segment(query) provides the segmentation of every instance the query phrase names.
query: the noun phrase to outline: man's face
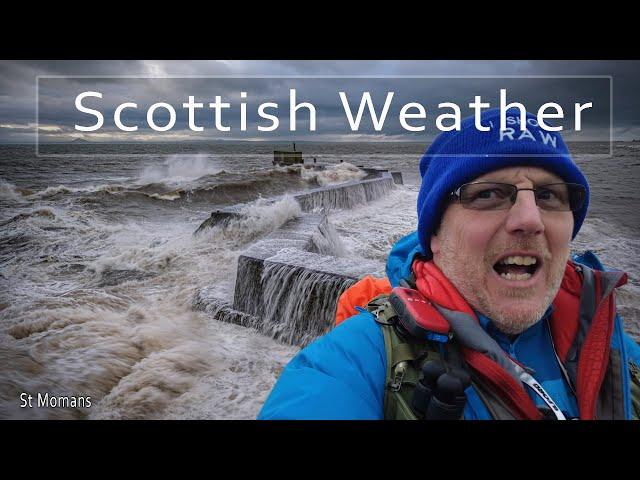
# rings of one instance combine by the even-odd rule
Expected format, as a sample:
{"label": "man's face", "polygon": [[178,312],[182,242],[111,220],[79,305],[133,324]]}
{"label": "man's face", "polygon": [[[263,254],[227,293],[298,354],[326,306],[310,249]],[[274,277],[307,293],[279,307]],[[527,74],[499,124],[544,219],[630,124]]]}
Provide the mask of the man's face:
{"label": "man's face", "polygon": [[[547,211],[537,208],[533,191],[519,191],[513,206],[507,210],[480,210],[466,209],[459,203],[452,203],[446,208],[437,234],[430,237],[434,261],[472,307],[492,320],[500,330],[508,334],[518,334],[539,320],[555,297],[563,277],[573,228],[573,214],[569,211]],[[540,185],[563,182],[559,177],[543,169],[532,167],[511,167],[494,171],[479,177],[473,181],[511,183],[519,188],[532,188]],[[534,265],[515,265],[514,263],[530,263],[535,258]],[[529,279],[525,272],[532,272]]]}

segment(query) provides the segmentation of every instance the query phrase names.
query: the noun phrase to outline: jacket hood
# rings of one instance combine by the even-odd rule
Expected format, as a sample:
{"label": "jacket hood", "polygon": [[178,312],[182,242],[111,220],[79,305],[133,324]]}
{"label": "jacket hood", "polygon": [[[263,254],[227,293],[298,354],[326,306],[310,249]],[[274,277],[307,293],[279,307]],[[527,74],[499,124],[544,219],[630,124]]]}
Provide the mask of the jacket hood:
{"label": "jacket hood", "polygon": [[425,255],[420,243],[417,231],[403,237],[395,243],[390,252],[387,260],[386,273],[392,287],[398,286],[400,280],[408,277],[411,273],[411,268],[414,257],[418,254]]}

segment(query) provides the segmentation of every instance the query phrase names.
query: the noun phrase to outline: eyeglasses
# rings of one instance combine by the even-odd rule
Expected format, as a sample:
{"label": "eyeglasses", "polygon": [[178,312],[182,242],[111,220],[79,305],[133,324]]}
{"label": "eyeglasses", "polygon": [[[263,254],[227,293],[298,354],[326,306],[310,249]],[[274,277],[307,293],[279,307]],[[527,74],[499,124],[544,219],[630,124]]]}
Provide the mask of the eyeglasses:
{"label": "eyeglasses", "polygon": [[489,182],[471,182],[463,185],[450,194],[466,208],[477,210],[495,210],[508,209],[515,203],[518,191],[533,191],[537,206],[543,210],[556,211],[577,211],[583,206],[586,196],[586,189],[582,184],[566,183],[557,183],[542,185],[532,188],[518,188],[512,184]]}

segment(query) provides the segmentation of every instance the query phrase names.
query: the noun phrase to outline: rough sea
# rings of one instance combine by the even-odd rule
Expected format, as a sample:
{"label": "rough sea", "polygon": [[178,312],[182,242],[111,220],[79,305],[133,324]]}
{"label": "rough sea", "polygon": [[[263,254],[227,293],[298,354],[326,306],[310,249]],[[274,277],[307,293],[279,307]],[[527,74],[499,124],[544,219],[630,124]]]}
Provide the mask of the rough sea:
{"label": "rough sea", "polygon": [[[273,149],[290,148],[288,144],[224,144],[68,145],[41,145],[38,157],[33,145],[0,145],[0,418],[157,418],[254,419],[283,366],[298,350],[249,329],[216,321],[192,308],[193,295],[203,287],[213,288],[220,299],[231,302],[236,278],[236,258],[253,242],[302,213],[291,194],[311,188],[353,180],[364,176],[354,165],[402,171],[405,185],[396,187],[389,195],[355,209],[330,211],[328,220],[338,233],[346,255],[384,263],[394,241],[416,229],[415,206],[419,183],[418,161],[426,145],[414,143],[297,144],[307,162],[333,164],[326,171],[314,172],[272,165]],[[640,143],[617,143],[613,147],[613,157],[589,156],[594,146],[587,143],[569,145],[573,155],[591,183],[592,197],[588,218],[573,245],[574,251],[593,250],[606,265],[627,271],[631,279],[617,297],[627,330],[638,339],[640,334]],[[245,203],[251,220],[222,233],[214,229],[194,237],[193,232],[216,208]],[[91,408],[20,408],[19,396],[22,392],[92,397]],[[281,199],[274,203],[266,201],[276,195]]]}

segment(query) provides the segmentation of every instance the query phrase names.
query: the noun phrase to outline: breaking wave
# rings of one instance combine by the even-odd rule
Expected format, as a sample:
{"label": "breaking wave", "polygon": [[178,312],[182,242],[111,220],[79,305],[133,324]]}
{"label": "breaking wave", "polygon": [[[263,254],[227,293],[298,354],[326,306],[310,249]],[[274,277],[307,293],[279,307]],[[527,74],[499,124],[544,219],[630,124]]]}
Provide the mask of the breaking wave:
{"label": "breaking wave", "polygon": [[323,170],[317,170],[302,168],[301,171],[301,177],[309,182],[314,182],[321,186],[343,183],[356,180],[359,180],[367,176],[367,173],[356,166],[346,162],[333,165],[329,165]]}
{"label": "breaking wave", "polygon": [[154,165],[145,167],[138,178],[137,183],[141,184],[158,183],[174,184],[220,173],[222,169],[209,155],[201,154],[191,156],[177,155],[170,156],[160,165]]}
{"label": "breaking wave", "polygon": [[231,219],[222,225],[202,230],[197,236],[204,240],[210,241],[231,240],[244,243],[266,234],[278,228],[291,219],[299,217],[302,212],[299,204],[292,196],[286,196],[274,202],[263,198],[239,208],[237,217]]}
{"label": "breaking wave", "polygon": [[[270,231],[301,213],[294,199],[287,197],[273,203],[262,199],[242,207],[243,219],[194,237],[191,222],[164,226],[162,231],[144,222],[130,222],[116,226],[105,224],[90,215],[79,218],[76,211],[34,212],[7,226],[29,234],[29,249],[17,253],[17,258],[4,265],[2,273],[13,280],[12,295],[0,297],[0,362],[7,367],[0,370],[0,418],[250,418],[254,417],[284,365],[297,350],[242,327],[216,322],[191,307],[195,290],[212,285],[218,297],[229,300],[233,294],[237,258],[249,240]],[[16,400],[21,392],[47,392],[53,395],[81,395],[93,398],[91,408],[62,408],[20,409]],[[44,269],[41,256],[49,252]],[[54,226],[65,229],[53,231],[45,230]],[[46,222],[32,225],[33,218]]]}
{"label": "breaking wave", "polygon": [[44,208],[29,212],[23,213],[18,214],[7,220],[0,222],[0,227],[16,222],[29,219],[33,217],[43,217],[52,219],[56,217],[53,209]]}
{"label": "breaking wave", "polygon": [[30,193],[27,189],[20,189],[13,184],[2,179],[0,179],[0,200],[19,201],[23,201],[23,196]]}
{"label": "breaking wave", "polygon": [[30,194],[29,196],[35,199],[47,199],[62,194],[71,194],[84,193],[82,194],[101,192],[114,193],[124,191],[127,187],[123,185],[111,184],[103,184],[105,185],[78,187],[71,187],[63,185],[54,186],[50,186],[42,190]]}
{"label": "breaking wave", "polygon": [[[180,200],[207,202],[214,204],[223,204],[245,203],[256,199],[259,195],[274,196],[307,188],[310,180],[315,182],[315,177],[302,177],[299,170],[273,168],[241,173],[218,170],[204,177],[193,174],[198,178],[190,179],[186,177],[159,178],[163,175],[146,175],[144,183],[139,179],[129,184],[108,184],[74,187],[65,185],[51,186],[36,192],[30,192],[26,198],[32,201],[56,201],[65,196],[73,196],[90,200],[103,198],[107,201],[163,201],[174,202]],[[6,194],[16,198],[23,198],[18,192],[7,187]],[[321,178],[339,178],[345,179],[351,174],[347,173],[346,176],[328,174]],[[329,180],[320,180],[325,183]]]}

